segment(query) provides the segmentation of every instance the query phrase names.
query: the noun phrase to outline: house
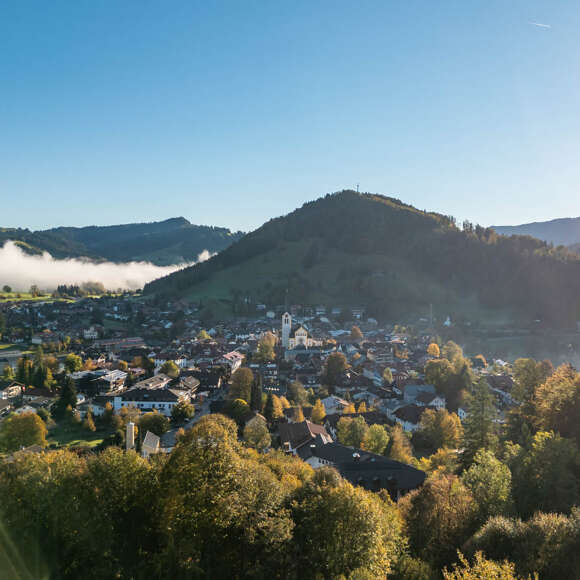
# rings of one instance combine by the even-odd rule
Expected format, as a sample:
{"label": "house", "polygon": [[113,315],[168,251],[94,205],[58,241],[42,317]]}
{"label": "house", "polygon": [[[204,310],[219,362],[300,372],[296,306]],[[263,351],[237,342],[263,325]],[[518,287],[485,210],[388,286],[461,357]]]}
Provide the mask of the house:
{"label": "house", "polygon": [[321,437],[324,441],[331,442],[332,439],[323,426],[315,424],[305,420],[299,423],[279,423],[278,427],[281,446],[284,451],[288,454],[297,455],[299,450],[303,447],[312,443],[317,436]]}
{"label": "house", "polygon": [[99,335],[97,330],[96,330],[94,326],[91,326],[87,329],[82,330],[83,335],[84,340],[94,340],[98,339]]}
{"label": "house", "polygon": [[419,406],[427,406],[436,408],[437,410],[441,410],[446,408],[446,400],[445,396],[427,392],[420,392],[416,398],[415,403]]}
{"label": "house", "polygon": [[342,412],[345,408],[349,406],[349,402],[341,398],[334,395],[331,395],[321,400],[324,406],[326,414],[330,414]]}
{"label": "house", "polygon": [[404,386],[402,390],[403,392],[403,398],[406,403],[415,403],[419,394],[423,393],[436,394],[436,391],[434,385],[424,384],[419,384],[409,383]]}
{"label": "house", "polygon": [[186,391],[167,388],[145,388],[136,386],[124,392],[117,394],[113,397],[113,407],[116,413],[123,407],[132,406],[138,408],[143,412],[148,412],[156,410],[168,417],[171,416],[172,408],[182,401],[190,402],[190,394]]}
{"label": "house", "polygon": [[342,476],[353,484],[360,486],[370,491],[386,490],[395,501],[408,492],[418,488],[424,483],[426,476],[424,472],[403,463],[389,459],[383,456],[350,447],[334,442],[325,441],[322,437],[316,437],[314,441],[299,450],[298,455],[306,462],[316,469],[323,466],[331,466],[336,468]]}
{"label": "house", "polygon": [[419,429],[420,419],[426,408],[413,404],[401,407],[394,411],[394,420],[400,424],[405,431],[413,432]]}
{"label": "house", "polygon": [[21,395],[25,387],[24,384],[14,381],[9,381],[5,382],[0,380],[0,399],[12,399],[17,397]]}
{"label": "house", "polygon": [[142,444],[141,453],[144,458],[148,458],[152,455],[159,453],[160,449],[160,437],[148,430]]}
{"label": "house", "polygon": [[222,358],[218,362],[220,364],[224,364],[230,367],[230,373],[234,373],[241,366],[244,359],[244,355],[237,351],[231,351],[231,352],[224,354]]}

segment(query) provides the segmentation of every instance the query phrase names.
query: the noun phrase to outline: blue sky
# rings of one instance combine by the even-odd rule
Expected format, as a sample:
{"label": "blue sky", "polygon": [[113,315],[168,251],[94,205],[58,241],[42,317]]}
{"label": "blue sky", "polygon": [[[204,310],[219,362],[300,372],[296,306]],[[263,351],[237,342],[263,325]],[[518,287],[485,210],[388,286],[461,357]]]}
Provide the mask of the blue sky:
{"label": "blue sky", "polygon": [[579,2],[491,1],[269,1],[220,2],[123,0],[8,1],[0,5],[0,225],[39,228],[61,225],[105,224],[155,220],[183,214],[190,221],[247,230],[326,193],[360,184],[361,190],[393,195],[417,206],[490,225],[580,215],[580,69],[580,6]]}

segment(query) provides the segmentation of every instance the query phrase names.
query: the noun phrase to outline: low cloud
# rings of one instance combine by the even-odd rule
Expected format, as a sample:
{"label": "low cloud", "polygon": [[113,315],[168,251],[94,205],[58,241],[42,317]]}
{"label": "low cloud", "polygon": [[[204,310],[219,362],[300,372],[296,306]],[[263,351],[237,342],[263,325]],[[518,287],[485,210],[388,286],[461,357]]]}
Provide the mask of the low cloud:
{"label": "low cloud", "polygon": [[[16,291],[27,291],[33,284],[42,290],[51,291],[61,284],[80,285],[86,282],[100,282],[109,290],[123,289],[135,290],[141,288],[148,282],[171,273],[196,262],[171,266],[158,266],[150,262],[130,262],[124,263],[102,262],[97,263],[87,259],[80,258],[56,259],[46,252],[41,255],[28,255],[14,241],[8,241],[0,249],[0,286],[9,285]],[[211,257],[210,251],[204,250],[198,257],[198,262],[204,261]]]}

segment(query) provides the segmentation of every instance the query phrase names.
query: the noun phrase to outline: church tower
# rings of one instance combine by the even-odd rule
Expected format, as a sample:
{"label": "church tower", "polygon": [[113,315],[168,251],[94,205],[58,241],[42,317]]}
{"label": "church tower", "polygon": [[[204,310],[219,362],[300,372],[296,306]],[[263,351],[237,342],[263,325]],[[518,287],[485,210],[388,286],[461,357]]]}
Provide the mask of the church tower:
{"label": "church tower", "polygon": [[292,323],[291,315],[287,312],[285,312],[282,317],[282,326],[281,343],[284,348],[289,348],[289,341]]}

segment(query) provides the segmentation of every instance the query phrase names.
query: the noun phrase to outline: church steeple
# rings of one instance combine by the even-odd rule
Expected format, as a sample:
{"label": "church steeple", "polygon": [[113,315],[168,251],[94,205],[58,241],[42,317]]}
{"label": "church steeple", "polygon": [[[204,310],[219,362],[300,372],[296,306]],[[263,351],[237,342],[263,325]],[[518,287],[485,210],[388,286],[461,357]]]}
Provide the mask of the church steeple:
{"label": "church steeple", "polygon": [[282,316],[282,324],[281,343],[284,348],[288,348],[289,346],[290,332],[291,334],[292,319],[291,315],[286,311]]}

